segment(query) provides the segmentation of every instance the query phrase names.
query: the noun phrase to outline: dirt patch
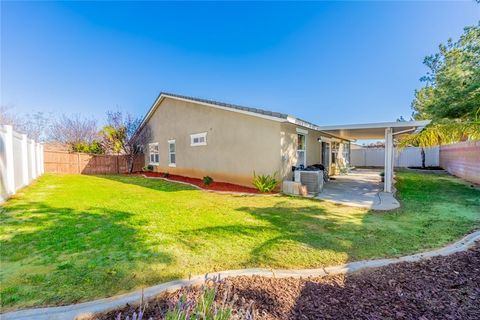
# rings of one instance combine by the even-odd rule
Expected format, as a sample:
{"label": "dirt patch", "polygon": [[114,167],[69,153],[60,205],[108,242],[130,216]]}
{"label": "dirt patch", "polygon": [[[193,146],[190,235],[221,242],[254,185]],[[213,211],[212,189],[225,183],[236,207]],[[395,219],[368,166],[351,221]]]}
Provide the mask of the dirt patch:
{"label": "dirt patch", "polygon": [[[260,277],[238,277],[225,279],[220,283],[218,296],[223,297],[222,293],[228,288],[237,298],[234,305],[236,310],[246,309],[253,303],[257,319],[419,319],[423,320],[436,319],[480,319],[480,243],[466,252],[457,253],[446,257],[436,257],[425,261],[410,263],[402,263],[345,275],[339,275],[327,277],[302,279],[288,278],[280,279]],[[174,293],[164,294],[149,302],[145,311],[146,318],[161,319],[167,310],[175,305],[180,297],[185,294],[192,298],[198,295],[198,288],[185,288]],[[127,306],[122,309],[98,316],[94,319],[113,319],[120,311],[125,316],[139,310],[134,306]]]}
{"label": "dirt patch", "polygon": [[169,180],[174,181],[182,182],[192,184],[200,188],[207,190],[220,191],[225,192],[248,193],[260,194],[261,192],[254,188],[247,187],[223,182],[215,182],[215,181],[207,186],[203,183],[202,179],[194,178],[187,177],[178,175],[170,174],[166,178],[164,173],[154,172],[141,172],[137,174],[144,175],[148,177],[154,177],[165,178]]}

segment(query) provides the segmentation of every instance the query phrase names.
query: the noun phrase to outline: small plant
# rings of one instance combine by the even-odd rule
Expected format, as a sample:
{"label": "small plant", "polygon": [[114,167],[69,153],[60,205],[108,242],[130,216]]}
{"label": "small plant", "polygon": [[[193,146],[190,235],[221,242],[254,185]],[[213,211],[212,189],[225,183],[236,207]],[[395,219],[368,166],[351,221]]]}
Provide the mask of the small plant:
{"label": "small plant", "polygon": [[143,167],[142,170],[148,172],[154,171],[153,170],[153,165],[147,165]]}
{"label": "small plant", "polygon": [[254,172],[253,184],[259,191],[264,193],[273,191],[277,186],[279,182],[276,178],[277,172],[272,175],[258,175]]}
{"label": "small plant", "polygon": [[[142,288],[142,291],[141,302],[139,306],[138,313],[136,312],[133,313],[131,317],[128,315],[124,318],[122,318],[122,313],[118,313],[115,318],[115,320],[143,320],[144,313],[146,308],[147,308],[147,304],[145,303],[144,302],[144,293]],[[152,320],[151,316],[148,320]]]}
{"label": "small plant", "polygon": [[386,174],[382,171],[379,175],[382,177],[386,176],[384,175]]}
{"label": "small plant", "polygon": [[214,181],[212,177],[208,176],[204,176],[202,180],[203,180],[203,184],[207,186],[213,183]]}
{"label": "small plant", "polygon": [[170,175],[168,172],[164,172],[163,175],[164,178],[168,178]]}
{"label": "small plant", "polygon": [[223,297],[219,297],[219,290],[223,283],[220,279],[220,276],[210,278],[206,274],[204,283],[200,289],[201,292],[198,298],[188,299],[189,291],[194,290],[190,286],[185,294],[184,293],[173,308],[169,309],[165,316],[165,320],[195,320],[199,319],[208,320],[229,320],[238,319],[253,320],[255,315],[252,304],[246,309],[237,310],[237,314],[233,315],[233,306],[238,297],[235,294],[232,298],[231,287],[224,287],[223,293]]}

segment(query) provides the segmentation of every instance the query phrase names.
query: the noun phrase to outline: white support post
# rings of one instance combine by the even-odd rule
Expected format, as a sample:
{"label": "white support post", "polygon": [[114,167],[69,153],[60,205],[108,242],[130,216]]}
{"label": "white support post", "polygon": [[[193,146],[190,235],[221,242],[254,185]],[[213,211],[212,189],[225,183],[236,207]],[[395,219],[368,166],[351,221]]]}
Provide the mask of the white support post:
{"label": "white support post", "polygon": [[384,192],[392,193],[393,168],[394,154],[393,139],[393,135],[392,128],[385,128],[385,153],[384,176]]}
{"label": "white support post", "polygon": [[14,167],[13,146],[13,128],[9,125],[4,125],[5,133],[5,139],[4,143],[5,153],[5,161],[6,187],[5,185],[7,197],[15,193]]}
{"label": "white support post", "polygon": [[28,162],[28,143],[27,136],[26,134],[22,134],[21,147],[21,151],[22,171],[22,185],[25,186],[29,184]]}

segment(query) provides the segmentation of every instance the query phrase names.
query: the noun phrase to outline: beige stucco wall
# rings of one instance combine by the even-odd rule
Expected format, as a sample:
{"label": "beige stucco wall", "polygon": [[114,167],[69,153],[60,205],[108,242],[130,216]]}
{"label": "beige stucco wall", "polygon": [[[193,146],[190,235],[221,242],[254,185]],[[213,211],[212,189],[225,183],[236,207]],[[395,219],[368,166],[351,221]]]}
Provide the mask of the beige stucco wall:
{"label": "beige stucco wall", "polygon": [[[160,151],[160,164],[154,170],[160,172],[165,172],[199,178],[208,175],[219,181],[230,182],[250,187],[254,170],[260,174],[272,174],[280,171],[281,165],[280,140],[280,122],[273,121],[257,117],[219,109],[194,103],[165,98],[153,114],[147,123],[150,127],[152,133],[151,142],[158,142]],[[190,134],[207,132],[207,146],[190,146]],[[168,167],[168,140],[176,140],[176,167]],[[145,146],[146,163],[149,163],[148,152],[148,146]]]}

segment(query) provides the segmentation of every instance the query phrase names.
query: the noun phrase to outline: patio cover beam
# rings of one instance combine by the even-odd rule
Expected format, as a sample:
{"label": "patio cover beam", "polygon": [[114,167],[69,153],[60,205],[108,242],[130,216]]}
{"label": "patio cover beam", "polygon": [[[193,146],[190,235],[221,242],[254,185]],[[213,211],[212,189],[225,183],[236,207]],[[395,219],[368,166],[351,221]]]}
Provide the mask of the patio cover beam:
{"label": "patio cover beam", "polygon": [[331,126],[321,126],[320,129],[325,132],[338,136],[338,137],[350,140],[365,139],[385,139],[384,175],[384,192],[392,192],[393,183],[394,161],[394,137],[413,132],[417,132],[421,130],[430,123],[430,120],[423,120],[421,121],[389,122],[356,124]]}

